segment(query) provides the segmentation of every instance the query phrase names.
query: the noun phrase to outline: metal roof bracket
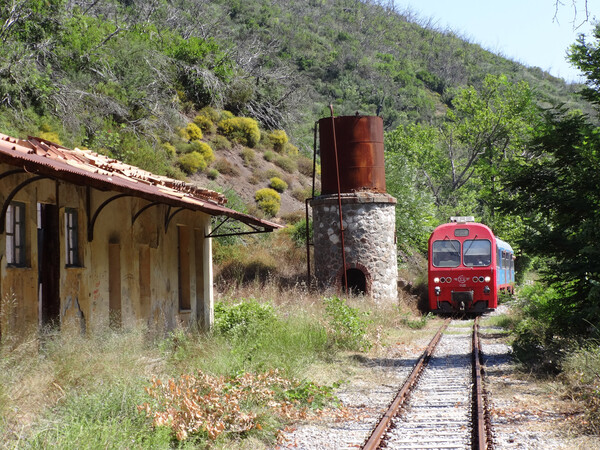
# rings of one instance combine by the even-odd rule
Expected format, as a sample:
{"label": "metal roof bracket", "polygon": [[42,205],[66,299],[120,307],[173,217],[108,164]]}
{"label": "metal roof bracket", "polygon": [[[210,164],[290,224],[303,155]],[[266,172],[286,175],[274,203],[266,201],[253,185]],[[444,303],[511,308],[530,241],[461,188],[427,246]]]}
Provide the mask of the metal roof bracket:
{"label": "metal roof bracket", "polygon": [[[36,181],[43,179],[49,179],[48,177],[40,175],[27,179],[14,188],[6,198],[3,204],[2,209],[0,213],[0,233],[5,233],[6,214],[10,203],[17,193],[26,186]],[[8,173],[2,174],[4,175],[9,174]]]}
{"label": "metal roof bracket", "polygon": [[145,211],[151,207],[160,205],[165,203],[159,202],[151,202],[143,207],[138,211],[136,212],[132,218],[132,226],[140,215]]}
{"label": "metal roof bracket", "polygon": [[186,208],[181,207],[176,210],[171,214],[171,206],[169,206],[165,215],[165,234],[167,233],[170,222],[176,214],[186,209]]}
{"label": "metal roof bracket", "polygon": [[96,221],[99,215],[103,208],[113,201],[123,197],[132,197],[132,194],[123,194],[125,193],[115,195],[104,201],[96,210],[90,219],[91,197],[91,192],[89,186],[87,192],[88,200],[88,215],[87,213],[88,221],[88,242],[93,241],[93,237],[94,227]]}
{"label": "metal roof bracket", "polygon": [[227,217],[216,226],[209,234],[205,234],[205,238],[225,237],[230,236],[236,236],[253,234],[266,233],[272,230],[261,229],[248,223],[246,223],[253,231],[242,232],[242,231],[220,234],[215,234],[216,231],[223,225],[231,219],[231,217]]}

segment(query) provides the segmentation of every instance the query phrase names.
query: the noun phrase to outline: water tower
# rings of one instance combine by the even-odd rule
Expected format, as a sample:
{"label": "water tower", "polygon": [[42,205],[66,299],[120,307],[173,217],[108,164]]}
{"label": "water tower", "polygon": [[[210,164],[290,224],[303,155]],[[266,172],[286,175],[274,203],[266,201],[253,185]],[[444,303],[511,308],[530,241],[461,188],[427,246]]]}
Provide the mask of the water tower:
{"label": "water tower", "polygon": [[349,290],[369,296],[378,301],[395,300],[397,296],[397,254],[395,236],[395,198],[386,193],[383,139],[383,122],[380,117],[366,116],[344,116],[335,118],[326,118],[319,120],[322,194],[310,201],[313,211],[313,233],[315,276],[320,286],[333,286],[344,292],[347,283]]}

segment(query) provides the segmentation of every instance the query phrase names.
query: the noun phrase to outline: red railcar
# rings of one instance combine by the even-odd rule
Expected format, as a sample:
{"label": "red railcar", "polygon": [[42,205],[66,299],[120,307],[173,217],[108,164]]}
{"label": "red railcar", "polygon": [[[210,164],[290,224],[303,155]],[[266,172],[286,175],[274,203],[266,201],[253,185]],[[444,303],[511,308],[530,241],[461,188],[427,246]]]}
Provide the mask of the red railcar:
{"label": "red railcar", "polygon": [[429,263],[428,277],[429,297],[429,307],[431,311],[443,313],[460,312],[481,313],[497,308],[498,291],[503,289],[512,292],[514,285],[514,253],[510,245],[494,236],[490,228],[480,223],[475,223],[473,217],[452,217],[450,223],[441,225],[435,229],[430,238],[428,255]]}

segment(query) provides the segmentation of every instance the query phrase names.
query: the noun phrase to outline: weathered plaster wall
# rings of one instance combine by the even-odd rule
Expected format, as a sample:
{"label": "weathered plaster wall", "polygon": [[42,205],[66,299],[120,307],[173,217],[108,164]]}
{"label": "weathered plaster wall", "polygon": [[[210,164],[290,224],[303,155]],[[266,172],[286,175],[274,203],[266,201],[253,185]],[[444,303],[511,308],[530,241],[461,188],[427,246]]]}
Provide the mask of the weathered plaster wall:
{"label": "weathered plaster wall", "polygon": [[[397,299],[397,253],[395,239],[395,199],[389,195],[363,192],[351,194],[342,194],[342,208],[346,262],[347,269],[357,269],[362,271],[367,278],[368,292],[376,301],[393,300]],[[337,194],[318,197],[312,201],[313,212],[315,273],[317,279],[321,285],[341,287],[343,271],[341,256],[341,243],[339,227],[339,210]]]}
{"label": "weathered plaster wall", "polygon": [[[61,327],[90,332],[109,326],[110,300],[111,287],[109,281],[111,245],[117,257],[118,276],[120,281],[120,323],[126,328],[140,323],[169,330],[180,323],[187,324],[197,320],[206,328],[212,326],[213,305],[211,242],[203,236],[210,231],[210,216],[203,213],[185,210],[174,215],[165,231],[166,205],[151,206],[141,214],[132,226],[132,217],[149,202],[131,197],[122,197],[111,202],[101,211],[94,226],[93,241],[87,242],[87,188],[50,180],[41,180],[24,187],[12,200],[26,203],[27,267],[9,267],[5,261],[6,241],[4,233],[0,234],[0,333],[21,332],[28,328],[35,329],[39,326],[37,227],[37,202],[58,205],[58,224],[60,256],[60,276],[59,291]],[[178,227],[188,227],[190,231],[189,254],[190,275],[189,279],[190,309],[183,311],[179,310],[179,272]],[[67,267],[65,245],[65,208],[74,208],[78,210],[79,267]],[[29,178],[29,174],[16,174],[0,179],[0,200],[2,204],[16,185]],[[114,196],[117,192],[103,192],[91,189],[91,215],[106,200]],[[12,166],[0,164],[0,174],[13,170]]]}

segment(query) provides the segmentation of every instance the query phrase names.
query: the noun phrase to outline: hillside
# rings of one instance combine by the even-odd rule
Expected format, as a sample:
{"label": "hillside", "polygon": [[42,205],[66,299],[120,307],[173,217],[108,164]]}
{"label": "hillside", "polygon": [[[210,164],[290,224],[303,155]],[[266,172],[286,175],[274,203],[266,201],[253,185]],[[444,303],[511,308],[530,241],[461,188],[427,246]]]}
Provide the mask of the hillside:
{"label": "hillside", "polygon": [[[0,131],[17,137],[35,135],[66,145],[92,148],[156,172],[182,177],[180,158],[191,150],[181,143],[175,152],[169,146],[180,139],[179,133],[205,106],[258,120],[263,135],[283,128],[304,157],[311,156],[314,120],[329,114],[328,104],[333,103],[336,114],[374,114],[380,110],[387,132],[411,123],[441,125],[459,89],[472,85],[480,91],[488,74],[505,75],[510,82],[527,81],[538,105],[564,104],[586,109],[573,95],[578,88],[535,68],[528,68],[487,51],[450,32],[435,29],[375,0],[338,0],[162,1],[150,2],[105,0],[101,1],[27,0],[0,11],[2,45],[0,51]],[[212,145],[217,160],[225,158],[238,170],[230,173],[209,174],[210,162],[191,177],[200,181],[235,188],[253,210],[253,193],[273,166],[259,157],[261,174],[247,162],[241,163],[237,151]],[[291,186],[282,196],[281,215],[303,208],[301,190],[309,188],[304,174],[292,169],[285,174]],[[209,139],[216,133],[209,129]]]}

